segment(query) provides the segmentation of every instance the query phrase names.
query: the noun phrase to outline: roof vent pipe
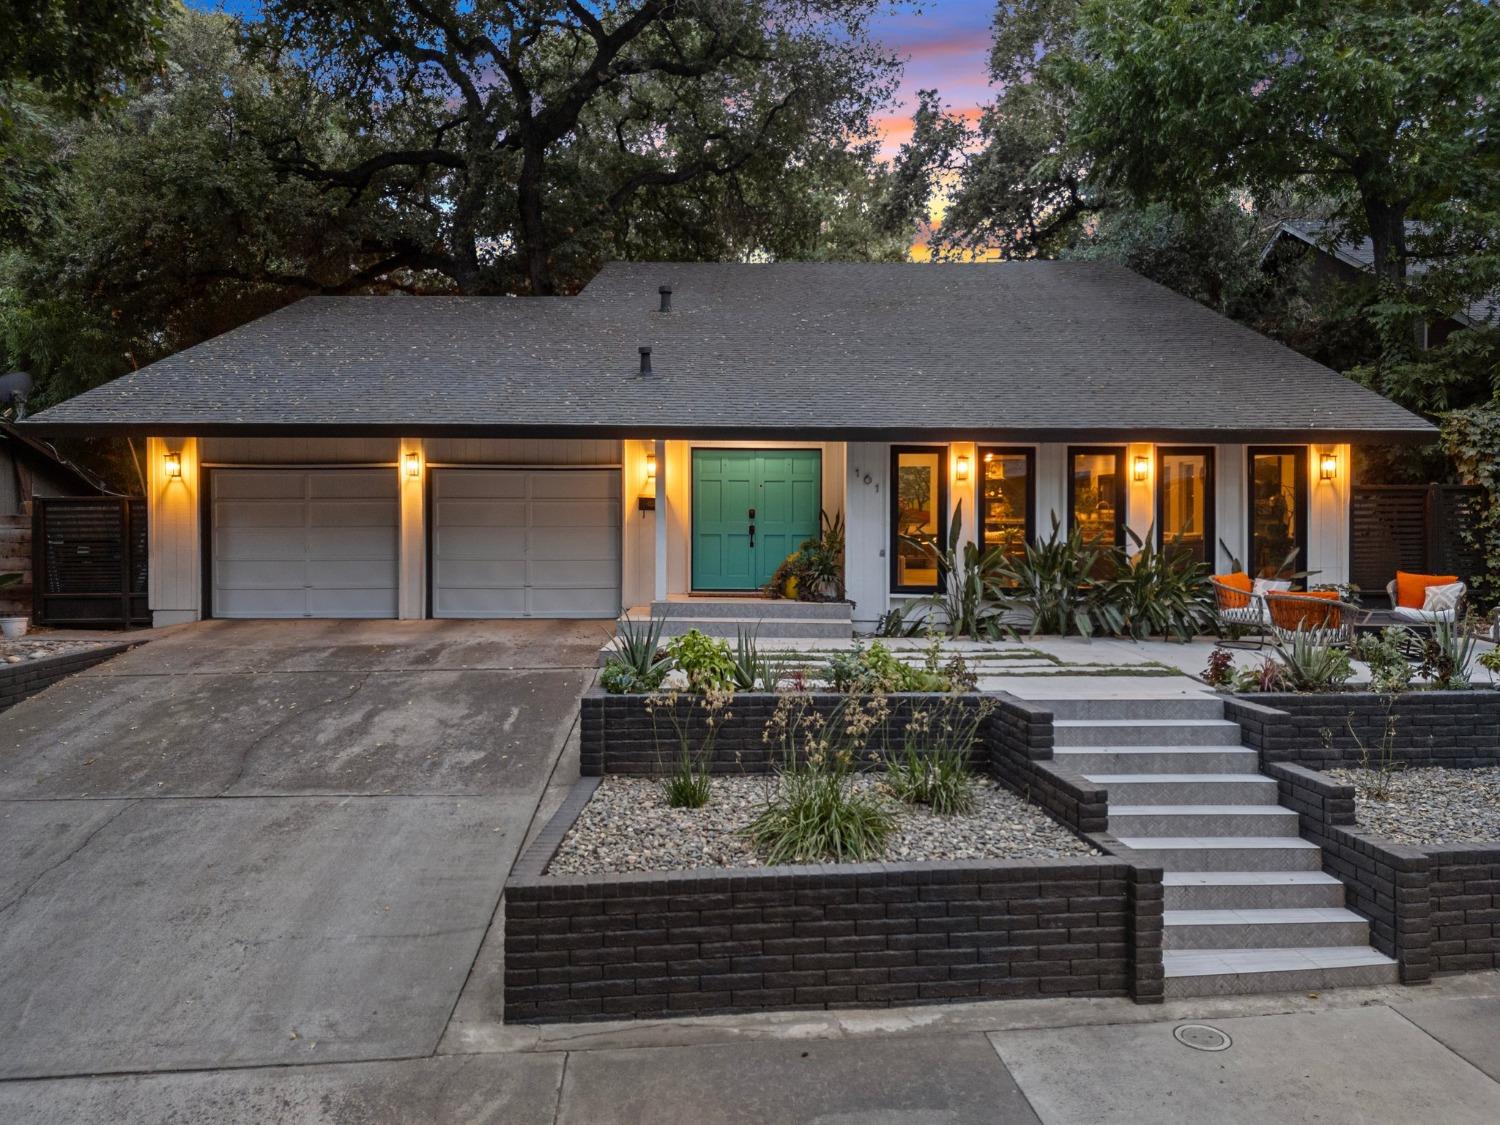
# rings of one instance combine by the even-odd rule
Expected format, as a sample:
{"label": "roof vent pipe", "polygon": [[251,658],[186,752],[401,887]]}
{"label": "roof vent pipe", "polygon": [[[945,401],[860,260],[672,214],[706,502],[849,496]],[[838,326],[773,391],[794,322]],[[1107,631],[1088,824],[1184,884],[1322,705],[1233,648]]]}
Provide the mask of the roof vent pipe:
{"label": "roof vent pipe", "polygon": [[660,298],[659,312],[668,314],[671,310],[671,301],[672,289],[670,285],[661,285],[658,290]]}
{"label": "roof vent pipe", "polygon": [[640,362],[640,375],[644,376],[648,376],[652,374],[651,358],[652,349],[648,346],[643,346],[639,348]]}

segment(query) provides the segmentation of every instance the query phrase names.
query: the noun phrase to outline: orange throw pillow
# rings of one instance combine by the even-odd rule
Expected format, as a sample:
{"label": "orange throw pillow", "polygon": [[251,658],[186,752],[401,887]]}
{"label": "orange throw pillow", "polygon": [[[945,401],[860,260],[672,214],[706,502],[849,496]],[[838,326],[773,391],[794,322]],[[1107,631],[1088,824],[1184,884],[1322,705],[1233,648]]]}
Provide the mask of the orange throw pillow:
{"label": "orange throw pillow", "polygon": [[1456,576],[1439,576],[1408,573],[1397,570],[1396,575],[1397,606],[1418,609],[1422,609],[1425,598],[1425,591],[1428,586],[1452,584],[1461,580]]}
{"label": "orange throw pillow", "polygon": [[1250,597],[1253,587],[1253,579],[1245,572],[1233,572],[1215,576],[1216,580],[1230,590],[1220,590],[1221,603],[1224,609],[1244,609],[1250,605]]}

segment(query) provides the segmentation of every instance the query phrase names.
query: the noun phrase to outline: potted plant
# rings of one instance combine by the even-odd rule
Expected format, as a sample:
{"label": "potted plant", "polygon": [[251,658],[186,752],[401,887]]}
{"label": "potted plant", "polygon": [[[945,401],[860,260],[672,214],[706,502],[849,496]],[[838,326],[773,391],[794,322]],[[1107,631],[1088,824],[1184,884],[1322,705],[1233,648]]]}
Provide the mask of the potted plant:
{"label": "potted plant", "polygon": [[[7,639],[14,639],[24,636],[27,631],[29,620],[27,616],[6,616],[0,617],[0,633]],[[0,590],[18,585],[24,580],[24,574],[17,572],[0,573]]]}

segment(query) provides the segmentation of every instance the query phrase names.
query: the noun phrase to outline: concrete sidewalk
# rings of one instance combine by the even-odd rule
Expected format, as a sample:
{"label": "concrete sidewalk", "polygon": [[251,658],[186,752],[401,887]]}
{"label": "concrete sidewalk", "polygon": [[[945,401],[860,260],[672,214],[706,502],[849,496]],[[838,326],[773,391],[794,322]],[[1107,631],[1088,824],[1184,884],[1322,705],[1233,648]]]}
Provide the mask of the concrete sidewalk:
{"label": "concrete sidewalk", "polygon": [[[391,1061],[0,1082],[0,1120],[19,1125],[201,1123],[219,1125],[394,1122],[691,1125],[702,1123],[874,1123],[1103,1125],[1179,1121],[1338,1125],[1493,1125],[1500,1117],[1500,973],[1442,979],[1433,986],[1186,1001],[1142,1008],[1125,1001],[1023,1001],[885,1011],[782,1014],[633,1024],[465,1028],[431,1056]],[[1177,1041],[1172,1032],[1184,1023],[1206,1023],[1228,1034],[1232,1045],[1220,1052],[1200,1052]]]}

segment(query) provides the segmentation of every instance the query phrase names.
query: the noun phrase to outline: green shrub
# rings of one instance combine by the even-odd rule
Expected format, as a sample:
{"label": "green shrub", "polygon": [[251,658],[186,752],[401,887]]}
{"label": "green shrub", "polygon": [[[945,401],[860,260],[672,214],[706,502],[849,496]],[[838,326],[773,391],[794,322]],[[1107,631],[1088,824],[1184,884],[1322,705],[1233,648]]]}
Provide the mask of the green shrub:
{"label": "green shrub", "polygon": [[927,611],[922,618],[924,625],[937,618],[950,636],[981,640],[998,638],[1004,631],[1002,623],[1007,608],[997,595],[997,580],[1005,556],[1000,548],[983,549],[974,541],[962,542],[962,501],[955,506],[946,545],[929,538],[908,537],[907,541],[918,547],[929,556],[941,575],[941,589],[918,604]]}
{"label": "green shrub", "polygon": [[618,627],[614,651],[609,655],[600,682],[612,694],[655,691],[660,686],[670,668],[670,659],[661,652],[661,636],[666,623],[665,616],[648,619],[645,623],[636,622],[627,612]]}
{"label": "green shrub", "polygon": [[1460,624],[1440,621],[1422,643],[1422,655],[1419,672],[1437,688],[1445,690],[1467,687],[1471,684],[1470,666],[1477,643],[1476,638]]}
{"label": "green shrub", "polygon": [[946,815],[971,812],[975,804],[975,781],[969,765],[972,749],[980,726],[993,707],[989,699],[972,706],[957,698],[950,698],[932,710],[914,712],[906,725],[901,750],[886,753],[886,785],[895,796],[906,803],[926,805],[937,813]]}
{"label": "green shrub", "polygon": [[1100,591],[1104,602],[1118,610],[1122,632],[1137,639],[1152,635],[1176,636],[1185,641],[1200,633],[1211,632],[1216,615],[1212,588],[1208,579],[1209,568],[1182,551],[1162,550],[1155,545],[1154,528],[1143,539],[1127,528],[1127,534],[1137,547],[1135,554],[1117,550],[1112,561],[1113,572]]}
{"label": "green shrub", "polygon": [[1210,654],[1208,663],[1202,675],[1204,682],[1214,687],[1228,687],[1235,681],[1235,666],[1232,654],[1223,648],[1215,648]]}
{"label": "green shrub", "polygon": [[1027,544],[1023,556],[998,563],[996,579],[1006,606],[1028,612],[1032,619],[1030,634],[1043,634],[1092,636],[1096,632],[1114,633],[1123,630],[1124,617],[1106,598],[1106,590],[1095,574],[1107,565],[1107,552],[1084,543],[1081,529],[1075,526],[1064,535],[1055,515],[1048,540]]}
{"label": "green shrub", "polygon": [[1275,645],[1287,685],[1293,690],[1307,692],[1325,691],[1343,685],[1353,676],[1353,670],[1348,652],[1342,648],[1319,644],[1306,634],[1297,633],[1293,637],[1290,645]]}
{"label": "green shrub", "polygon": [[1492,686],[1500,687],[1500,647],[1489,649],[1478,658],[1478,663],[1489,673]]}
{"label": "green shrub", "polygon": [[701,692],[713,690],[731,689],[736,685],[737,669],[735,658],[726,641],[708,636],[695,628],[672,639],[668,646],[668,653],[675,667],[683,673],[691,690]]}
{"label": "green shrub", "polygon": [[1383,629],[1378,635],[1366,634],[1358,637],[1352,648],[1352,656],[1368,665],[1371,673],[1370,690],[1383,694],[1396,694],[1410,689],[1414,671],[1404,653],[1416,643],[1411,631],[1398,625]]}
{"label": "green shrub", "polygon": [[766,586],[767,592],[776,597],[786,596],[794,589],[795,601],[837,601],[845,597],[844,570],[845,528],[843,513],[830,517],[826,511],[821,511],[819,534],[806,540],[780,564]]}

